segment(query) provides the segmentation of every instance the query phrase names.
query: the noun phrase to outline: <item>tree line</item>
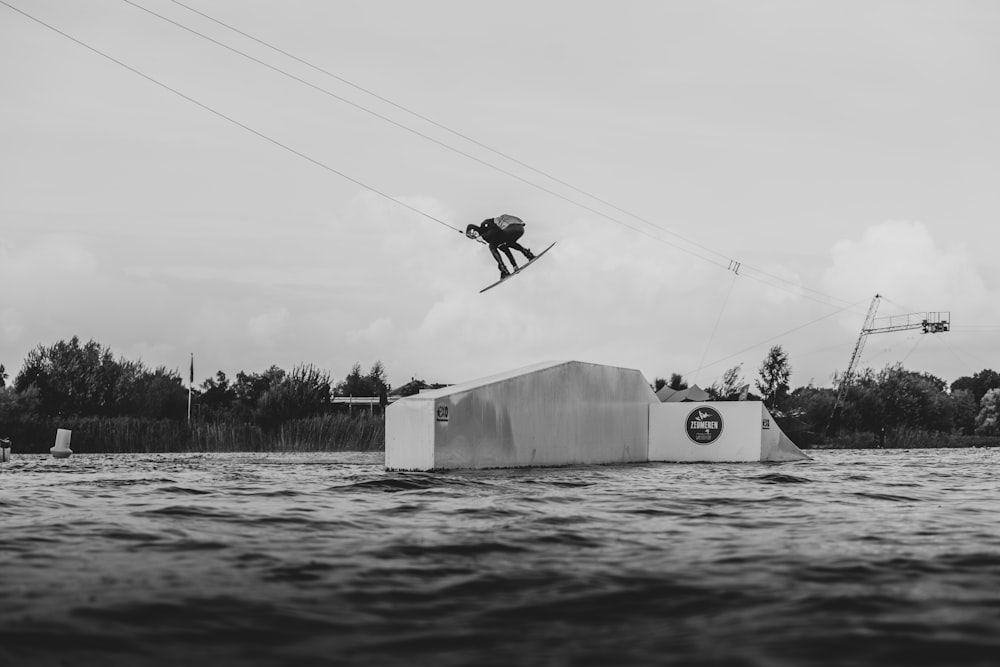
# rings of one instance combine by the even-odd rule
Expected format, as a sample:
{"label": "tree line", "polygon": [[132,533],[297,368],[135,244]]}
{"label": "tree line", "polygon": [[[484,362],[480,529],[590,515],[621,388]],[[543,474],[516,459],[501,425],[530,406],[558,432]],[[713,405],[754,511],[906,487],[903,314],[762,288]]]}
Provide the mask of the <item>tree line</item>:
{"label": "tree line", "polygon": [[[799,444],[808,444],[839,433],[859,433],[880,434],[901,429],[968,436],[1000,436],[1000,373],[987,369],[957,379],[950,384],[932,374],[907,370],[899,363],[888,365],[880,370],[867,368],[847,379],[848,385],[841,405],[837,406],[837,394],[844,377],[834,377],[836,388],[820,388],[810,385],[792,389],[788,382],[792,369],[789,357],[779,344],[772,347],[758,369],[753,385],[757,392],[747,391],[749,400],[762,400]],[[724,371],[721,380],[704,389],[713,400],[735,400],[749,383],[744,381],[741,367],[737,366]],[[688,388],[682,376],[674,372],[668,381],[657,378],[654,389],[668,386],[674,389]]]}
{"label": "tree line", "polygon": [[[792,369],[788,354],[778,345],[772,347],[758,369],[752,391],[739,366],[729,369],[706,390],[713,400],[737,400],[741,394],[752,400],[762,400],[798,443],[809,444],[837,432],[876,434],[899,428],[915,429],[931,433],[990,436],[1000,436],[1000,374],[988,368],[948,383],[932,375],[908,370],[898,363],[879,370],[865,369],[851,378],[842,405],[834,411],[838,390],[810,385],[793,389],[788,385]],[[4,367],[0,364],[0,438],[27,425],[68,418],[123,419],[183,421],[187,420],[189,392],[179,372],[162,367],[150,368],[140,362],[114,356],[110,349],[93,340],[83,343],[76,336],[49,346],[39,345],[28,354],[12,384]],[[220,370],[192,390],[195,421],[249,425],[264,431],[274,430],[291,421],[322,417],[337,412],[333,396],[379,396],[384,406],[391,389],[384,366],[377,360],[366,373],[357,362],[343,379],[335,382],[331,374],[312,365],[298,365],[289,371],[273,366],[260,373],[238,372],[233,379]],[[395,392],[404,396],[440,386],[414,379]],[[673,373],[669,381],[657,378],[652,388],[687,388],[682,375]],[[846,379],[834,378],[838,387]]]}
{"label": "tree line", "polygon": [[[155,419],[183,419],[187,413],[188,391],[179,372],[161,366],[151,370],[141,362],[114,357],[110,349],[92,340],[84,344],[75,336],[68,341],[60,341],[50,346],[39,345],[29,353],[11,386],[6,386],[8,375],[0,364],[0,386],[7,417],[11,411],[48,416],[133,417]],[[260,373],[239,372],[232,382],[221,369],[192,391],[205,418],[236,418],[262,421],[310,416],[332,409],[331,398],[336,395],[385,396],[390,389],[383,365],[377,360],[366,375],[362,373],[360,364],[356,364],[342,382],[335,382],[329,373],[310,365],[299,365],[288,372],[274,365]]]}
{"label": "tree line", "polygon": [[[76,336],[49,346],[40,345],[30,351],[12,382],[4,366],[0,364],[0,438],[11,434],[38,439],[51,432],[51,425],[70,420],[88,420],[186,423],[189,412],[189,389],[178,371],[163,367],[149,368],[144,363],[115,356],[109,348],[93,340],[84,343]],[[272,433],[294,421],[336,416],[343,410],[332,401],[333,396],[379,396],[385,399],[391,389],[383,364],[377,360],[366,374],[357,363],[342,381],[335,381],[329,372],[305,363],[287,371],[274,365],[260,373],[240,372],[232,380],[221,370],[190,391],[193,420],[201,424],[233,424]],[[415,393],[423,383],[415,381],[406,387]]]}

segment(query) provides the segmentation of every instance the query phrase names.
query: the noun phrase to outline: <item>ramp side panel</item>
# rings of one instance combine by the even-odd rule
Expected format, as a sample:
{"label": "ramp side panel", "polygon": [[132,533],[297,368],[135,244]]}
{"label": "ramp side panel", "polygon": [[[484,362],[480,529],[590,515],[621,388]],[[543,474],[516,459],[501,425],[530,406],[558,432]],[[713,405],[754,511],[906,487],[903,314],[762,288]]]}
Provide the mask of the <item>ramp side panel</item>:
{"label": "ramp side panel", "polygon": [[808,460],[810,457],[797,447],[794,443],[783,431],[766,407],[761,402],[762,418],[762,449],[761,460],[769,462],[784,462],[802,460]]}
{"label": "ramp side panel", "polygon": [[434,401],[402,399],[387,407],[385,415],[385,469],[390,470],[431,470],[434,466]]}
{"label": "ramp side panel", "polygon": [[577,362],[566,362],[449,394],[440,393],[434,398],[436,414],[448,414],[448,420],[434,423],[435,467],[445,469],[643,462],[648,458],[647,405],[658,401],[642,374],[635,370]]}
{"label": "ramp side panel", "polygon": [[761,461],[767,461],[769,455],[777,449],[779,439],[780,429],[764,404],[760,401],[761,421]]}
{"label": "ramp side panel", "polygon": [[[743,402],[679,403],[658,403],[649,406],[649,461],[664,462],[755,462],[761,460],[761,436],[762,432],[761,413],[761,402]],[[689,435],[689,419],[703,405],[716,410],[722,418],[722,427],[715,440],[706,444],[695,442]]]}

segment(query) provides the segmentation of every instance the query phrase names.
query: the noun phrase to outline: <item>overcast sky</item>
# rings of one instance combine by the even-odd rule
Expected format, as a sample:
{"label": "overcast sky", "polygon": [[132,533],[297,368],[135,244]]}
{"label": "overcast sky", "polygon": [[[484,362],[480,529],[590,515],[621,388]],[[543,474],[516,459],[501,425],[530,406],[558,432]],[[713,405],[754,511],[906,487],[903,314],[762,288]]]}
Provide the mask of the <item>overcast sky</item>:
{"label": "overcast sky", "polygon": [[[874,294],[884,295],[878,314],[950,311],[954,330],[933,336],[911,331],[870,335],[860,366],[878,369],[894,363],[950,381],[1000,364],[1000,39],[1000,4],[980,1],[894,2],[437,1],[215,0],[0,0],[0,359],[13,379],[30,349],[76,336],[110,347],[115,355],[186,373],[193,352],[197,385],[210,375],[312,364],[342,379],[354,363],[382,362],[394,387],[416,377],[431,382],[459,382],[547,360],[571,359],[640,369],[650,381],[676,372],[705,387],[738,363],[751,383],[770,346],[780,344],[790,356],[793,386],[827,386],[846,367]],[[526,220],[525,245],[536,251],[558,241],[547,256],[513,281],[479,295],[499,275],[487,249],[453,230],[505,212]]]}

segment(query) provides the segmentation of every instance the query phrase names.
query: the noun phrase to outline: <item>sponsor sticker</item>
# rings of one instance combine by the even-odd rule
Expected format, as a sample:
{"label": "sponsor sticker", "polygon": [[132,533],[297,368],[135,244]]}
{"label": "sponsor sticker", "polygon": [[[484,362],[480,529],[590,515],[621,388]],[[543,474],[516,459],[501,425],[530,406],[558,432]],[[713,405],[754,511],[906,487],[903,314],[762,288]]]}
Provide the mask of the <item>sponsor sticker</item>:
{"label": "sponsor sticker", "polygon": [[723,428],[723,421],[719,411],[709,406],[701,406],[691,411],[686,420],[686,431],[690,440],[699,445],[708,445],[714,442],[721,435]]}
{"label": "sponsor sticker", "polygon": [[449,409],[447,405],[436,405],[436,421],[441,422],[449,422]]}

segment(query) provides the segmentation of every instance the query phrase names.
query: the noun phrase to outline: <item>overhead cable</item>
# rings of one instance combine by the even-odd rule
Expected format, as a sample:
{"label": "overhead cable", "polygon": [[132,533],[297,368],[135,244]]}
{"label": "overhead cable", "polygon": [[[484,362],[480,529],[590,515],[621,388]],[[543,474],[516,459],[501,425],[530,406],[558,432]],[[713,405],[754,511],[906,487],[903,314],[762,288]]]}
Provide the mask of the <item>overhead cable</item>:
{"label": "overhead cable", "polygon": [[189,102],[273,144],[347,180],[441,225],[462,233],[462,230],[353,177],[326,164],[255,129],[215,109],[90,45],[38,18],[10,4],[5,0],[0,0],[0,3],[71,41]]}
{"label": "overhead cable", "polygon": [[[642,222],[660,232],[668,234],[689,245],[728,261],[730,268],[735,261],[721,253],[585,190],[456,130],[311,62],[244,31],[228,23],[177,0],[171,0],[177,5],[269,49],[377,99],[436,127],[602,204]],[[130,5],[303,84],[324,93],[393,125],[523,183],[646,236],[681,250],[717,266],[724,265],[703,255],[651,234],[624,221],[571,198],[461,150],[294,75],[138,4],[131,0],[122,0]],[[845,300],[793,282],[749,265],[743,265],[744,270],[759,274],[747,276],[783,290],[772,283],[762,280],[761,276],[820,296],[830,301],[846,302]],[[811,299],[830,306],[828,302]]]}

